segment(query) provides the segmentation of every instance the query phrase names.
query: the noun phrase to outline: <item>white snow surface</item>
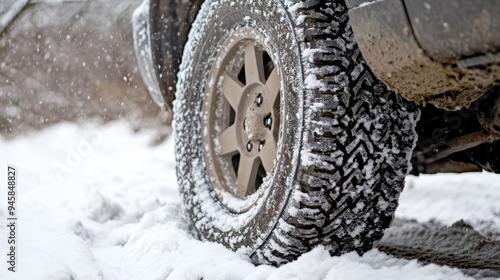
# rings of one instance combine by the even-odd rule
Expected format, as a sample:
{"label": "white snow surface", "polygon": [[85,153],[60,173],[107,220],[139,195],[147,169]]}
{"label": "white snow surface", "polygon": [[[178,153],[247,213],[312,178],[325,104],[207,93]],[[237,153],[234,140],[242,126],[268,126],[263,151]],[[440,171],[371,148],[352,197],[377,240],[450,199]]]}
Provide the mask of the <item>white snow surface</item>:
{"label": "white snow surface", "polygon": [[[428,265],[389,256],[375,249],[361,257],[354,253],[332,258],[322,246],[303,255],[297,260],[278,268],[270,266],[256,266],[221,245],[197,240],[190,236],[181,208],[176,182],[174,152],[172,138],[159,146],[150,146],[155,131],[145,129],[135,133],[124,120],[104,125],[92,122],[83,124],[61,123],[42,131],[8,140],[0,139],[0,179],[2,183],[0,207],[0,249],[3,260],[0,267],[0,279],[223,279],[468,279],[460,270],[432,264]],[[436,220],[448,225],[462,218],[473,224],[488,221],[499,229],[500,199],[500,176],[483,173],[462,175],[442,175],[409,177],[406,189],[401,196],[401,205],[397,213],[399,218],[413,218],[421,221]],[[6,169],[9,164],[16,165],[18,174],[17,199],[18,220],[16,273],[6,271],[5,252],[7,238],[6,217]]]}

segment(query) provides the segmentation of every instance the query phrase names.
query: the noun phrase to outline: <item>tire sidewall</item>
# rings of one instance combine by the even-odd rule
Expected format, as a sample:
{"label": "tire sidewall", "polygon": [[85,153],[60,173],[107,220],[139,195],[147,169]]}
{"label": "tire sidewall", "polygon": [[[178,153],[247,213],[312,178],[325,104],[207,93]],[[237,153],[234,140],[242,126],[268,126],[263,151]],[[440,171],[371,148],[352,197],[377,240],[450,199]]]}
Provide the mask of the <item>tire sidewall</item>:
{"label": "tire sidewall", "polygon": [[[189,222],[201,238],[222,243],[234,250],[240,250],[243,254],[248,255],[263,243],[275,227],[293,189],[295,174],[297,169],[302,126],[303,97],[299,94],[303,90],[300,51],[290,19],[279,1],[268,1],[257,3],[246,3],[246,1],[213,0],[204,3],[192,28],[184,51],[174,107],[177,168],[180,191]],[[266,42],[273,48],[272,59],[278,67],[282,80],[281,117],[282,121],[276,166],[268,179],[263,184],[264,193],[249,211],[242,213],[233,213],[223,206],[217,197],[207,167],[207,162],[204,157],[202,135],[202,108],[206,96],[205,88],[210,70],[219,49],[226,38],[236,29],[243,26],[250,26],[264,34]]]}

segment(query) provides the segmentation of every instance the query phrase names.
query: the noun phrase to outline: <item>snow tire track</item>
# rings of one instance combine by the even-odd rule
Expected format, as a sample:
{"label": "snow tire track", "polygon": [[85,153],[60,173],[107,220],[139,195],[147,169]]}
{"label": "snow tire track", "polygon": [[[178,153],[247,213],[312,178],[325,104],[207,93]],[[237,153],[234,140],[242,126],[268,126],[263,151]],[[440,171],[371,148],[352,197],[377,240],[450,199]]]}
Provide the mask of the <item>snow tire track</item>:
{"label": "snow tire track", "polygon": [[416,259],[424,263],[432,263],[460,268],[467,274],[478,278],[491,277],[500,278],[500,241],[483,235],[477,231],[471,226],[462,221],[457,222],[451,226],[447,227],[442,225],[437,222],[432,222],[421,224],[413,221],[397,219],[391,228],[387,229],[383,238],[376,246],[380,251],[402,258],[409,259]]}

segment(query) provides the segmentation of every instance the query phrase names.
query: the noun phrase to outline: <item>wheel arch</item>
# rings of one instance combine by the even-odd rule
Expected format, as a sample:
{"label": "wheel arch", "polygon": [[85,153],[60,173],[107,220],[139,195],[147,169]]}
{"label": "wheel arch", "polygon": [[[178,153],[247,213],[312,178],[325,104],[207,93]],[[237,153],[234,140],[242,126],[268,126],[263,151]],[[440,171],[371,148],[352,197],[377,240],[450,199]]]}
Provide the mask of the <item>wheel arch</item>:
{"label": "wheel arch", "polygon": [[484,93],[490,85],[498,81],[500,73],[499,53],[500,47],[500,40],[496,37],[488,34],[496,34],[494,30],[499,22],[498,18],[491,16],[500,10],[500,1],[479,1],[455,0],[447,2],[436,0],[347,0],[350,22],[361,53],[376,76],[392,90],[409,100],[422,104],[428,103],[450,111],[468,107]]}
{"label": "wheel arch", "polygon": [[172,104],[175,97],[177,75],[181,61],[184,46],[187,40],[191,25],[195,18],[204,0],[191,0],[187,1],[179,0],[150,0],[150,10],[151,50],[155,74],[159,83],[159,86],[164,103],[168,109],[172,109]]}

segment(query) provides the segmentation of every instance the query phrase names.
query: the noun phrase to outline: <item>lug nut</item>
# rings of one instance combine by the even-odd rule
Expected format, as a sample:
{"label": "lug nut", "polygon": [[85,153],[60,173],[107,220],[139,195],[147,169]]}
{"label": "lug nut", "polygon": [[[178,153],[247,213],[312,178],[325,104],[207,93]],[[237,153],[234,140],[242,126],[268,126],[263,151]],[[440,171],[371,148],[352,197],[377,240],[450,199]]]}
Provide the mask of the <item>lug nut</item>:
{"label": "lug nut", "polygon": [[246,146],[247,151],[250,152],[251,152],[253,148],[253,144],[250,142],[248,142]]}
{"label": "lug nut", "polygon": [[273,122],[271,117],[267,117],[265,118],[264,119],[264,125],[268,128],[270,128],[272,126],[272,122]]}
{"label": "lug nut", "polygon": [[262,151],[263,147],[264,147],[265,141],[262,142],[261,141],[258,147],[259,152]]}
{"label": "lug nut", "polygon": [[259,93],[256,97],[255,103],[259,106],[261,106],[263,103],[263,97],[261,93]]}

